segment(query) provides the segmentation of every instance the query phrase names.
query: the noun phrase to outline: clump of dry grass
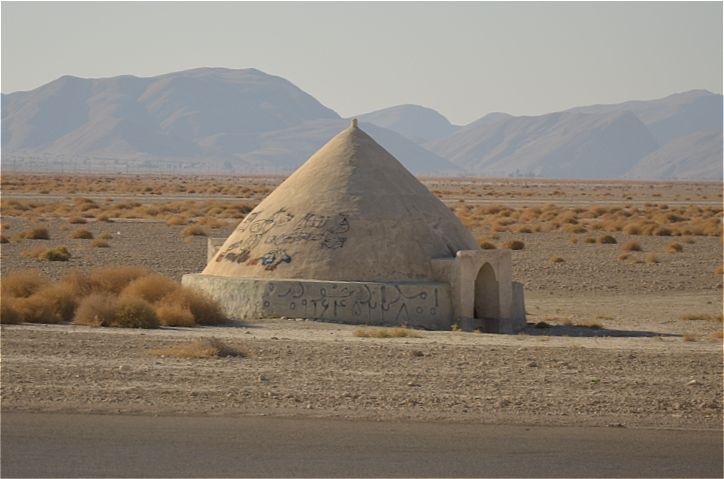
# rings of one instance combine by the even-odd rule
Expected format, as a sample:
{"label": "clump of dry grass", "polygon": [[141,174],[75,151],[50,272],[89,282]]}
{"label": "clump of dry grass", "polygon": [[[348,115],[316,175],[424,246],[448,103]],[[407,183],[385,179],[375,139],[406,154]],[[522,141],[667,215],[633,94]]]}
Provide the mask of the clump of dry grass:
{"label": "clump of dry grass", "polygon": [[96,239],[91,242],[91,246],[95,248],[109,248],[110,244],[106,241],[101,239]]}
{"label": "clump of dry grass", "polygon": [[141,267],[127,266],[117,266],[115,267],[110,267],[94,270],[87,276],[87,280],[93,290],[115,294],[120,294],[125,287],[134,280],[142,276],[150,274],[148,271]]}
{"label": "clump of dry grass", "polygon": [[601,329],[603,328],[602,324],[594,320],[586,320],[579,322],[575,322],[571,319],[567,319],[562,321],[562,325],[569,326],[577,327],[593,329]]}
{"label": "clump of dry grass", "polygon": [[683,251],[683,247],[680,243],[676,242],[672,242],[667,245],[666,250],[668,253],[672,254],[679,253]]}
{"label": "clump of dry grass", "polygon": [[98,327],[108,325],[114,321],[116,314],[116,306],[117,298],[111,294],[105,293],[94,293],[83,298],[78,307],[73,319],[73,323],[79,325]]}
{"label": "clump of dry grass", "polygon": [[130,282],[121,292],[121,296],[134,297],[139,298],[152,303],[156,302],[167,296],[179,288],[179,284],[168,278],[158,274],[151,274],[139,277]]}
{"label": "clump of dry grass", "polygon": [[658,258],[655,254],[651,253],[647,255],[646,256],[645,260],[648,264],[649,263],[655,264],[660,262]]}
{"label": "clump of dry grass", "polygon": [[104,232],[99,235],[99,237],[100,239],[105,240],[109,240],[113,239],[114,235],[108,232]]}
{"label": "clump of dry grass", "polygon": [[18,239],[43,240],[50,240],[50,235],[47,229],[48,228],[40,227],[18,233]]}
{"label": "clump of dry grass", "polygon": [[616,238],[610,235],[604,235],[600,237],[597,240],[599,244],[617,244],[617,242]]}
{"label": "clump of dry grass", "polygon": [[248,357],[249,353],[244,349],[239,347],[227,345],[217,338],[212,337],[201,339],[187,343],[182,343],[164,348],[151,350],[147,353],[154,356],[180,358],[189,358],[200,359],[222,357]]}
{"label": "clump of dry grass", "polygon": [[22,256],[34,258],[40,261],[68,261],[72,256],[66,246],[59,246],[58,247],[50,248],[36,247],[31,250],[21,251]]}
{"label": "clump of dry grass", "polygon": [[12,304],[13,300],[3,300],[0,304],[0,324],[18,324],[22,322],[22,318],[18,311],[14,308]]}
{"label": "clump of dry grass", "polygon": [[95,270],[89,273],[74,271],[67,274],[59,281],[52,283],[35,271],[14,273],[3,278],[1,283],[2,295],[1,301],[5,306],[8,321],[45,322],[73,321],[76,325],[151,328],[161,326],[188,326],[218,324],[228,321],[218,303],[204,294],[184,287],[169,279],[141,268],[127,267],[114,267]]}
{"label": "clump of dry grass", "polygon": [[190,237],[191,236],[207,236],[207,234],[205,230],[200,226],[196,225],[191,225],[182,230],[181,233],[184,236]]}
{"label": "clump of dry grass", "polygon": [[87,222],[88,221],[84,218],[80,217],[71,217],[68,219],[68,223],[73,224],[86,224]]}
{"label": "clump of dry grass", "polygon": [[682,320],[693,321],[717,321],[722,322],[724,315],[720,314],[718,315],[699,313],[691,313],[689,314],[683,315],[678,318]]}
{"label": "clump of dry grass", "polygon": [[642,247],[641,247],[640,243],[634,240],[629,240],[631,241],[626,241],[621,247],[622,252],[623,251],[642,251]]}
{"label": "clump of dry grass", "polygon": [[43,276],[39,271],[35,270],[11,272],[0,281],[0,293],[3,299],[10,298],[17,298],[28,297],[46,286],[50,283],[48,279]]}
{"label": "clump of dry grass", "polygon": [[175,226],[186,225],[188,221],[189,220],[185,217],[177,215],[175,215],[170,217],[166,220],[166,224],[171,226]]}
{"label": "clump of dry grass", "polygon": [[196,322],[193,315],[189,309],[177,304],[167,303],[162,303],[155,308],[160,324],[164,326],[179,327],[192,327],[196,325]]}
{"label": "clump of dry grass", "polygon": [[204,325],[215,325],[225,323],[228,319],[222,310],[219,304],[208,295],[199,291],[182,286],[161,300],[161,303],[172,303],[188,310],[194,318],[197,324]]}
{"label": "clump of dry grass", "polygon": [[93,234],[89,231],[85,229],[77,229],[72,232],[71,231],[70,238],[73,239],[92,239],[94,238]]}
{"label": "clump of dry grass", "polygon": [[718,275],[724,274],[724,265],[719,265],[715,270],[715,274],[720,274]]}
{"label": "clump of dry grass", "polygon": [[587,237],[584,239],[584,243],[587,244],[594,244],[597,242],[596,238],[592,237]]}
{"label": "clump of dry grass", "polygon": [[160,324],[156,313],[152,305],[143,299],[132,297],[121,296],[118,300],[116,314],[114,319],[108,326],[114,327],[135,328],[149,329],[158,328]]}
{"label": "clump of dry grass", "polygon": [[525,245],[523,241],[517,240],[508,240],[503,243],[502,247],[505,249],[517,250],[521,250],[524,249]]}
{"label": "clump of dry grass", "polygon": [[496,249],[496,245],[494,243],[487,241],[481,241],[479,244],[482,250],[489,250]]}
{"label": "clump of dry grass", "polygon": [[422,336],[420,333],[414,330],[400,327],[396,328],[387,328],[381,327],[379,328],[362,328],[355,330],[353,334],[357,337],[374,338],[399,338],[406,337],[421,338]]}
{"label": "clump of dry grass", "polygon": [[4,235],[0,235],[0,244],[6,244],[10,242],[10,240]]}
{"label": "clump of dry grass", "polygon": [[698,339],[698,337],[694,335],[690,334],[684,334],[683,336],[682,334],[682,339],[686,342],[696,342]]}
{"label": "clump of dry grass", "polygon": [[554,263],[561,263],[565,262],[564,258],[563,258],[559,256],[552,256],[549,258],[549,262]]}

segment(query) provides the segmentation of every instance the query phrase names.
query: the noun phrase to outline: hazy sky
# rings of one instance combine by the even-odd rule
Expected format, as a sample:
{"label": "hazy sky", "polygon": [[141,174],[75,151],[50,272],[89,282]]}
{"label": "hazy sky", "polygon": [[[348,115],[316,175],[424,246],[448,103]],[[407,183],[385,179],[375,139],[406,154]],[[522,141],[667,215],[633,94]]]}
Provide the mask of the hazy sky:
{"label": "hazy sky", "polygon": [[722,3],[622,3],[301,3],[196,3],[186,2],[72,3],[2,2],[2,92],[32,89],[66,74],[84,77],[101,77],[128,74],[147,76],[203,66],[253,67],[289,80],[344,117],[403,103],[421,104],[435,109],[462,125],[494,110],[517,114],[539,114],[585,104],[656,98],[684,90],[701,88],[722,93]]}

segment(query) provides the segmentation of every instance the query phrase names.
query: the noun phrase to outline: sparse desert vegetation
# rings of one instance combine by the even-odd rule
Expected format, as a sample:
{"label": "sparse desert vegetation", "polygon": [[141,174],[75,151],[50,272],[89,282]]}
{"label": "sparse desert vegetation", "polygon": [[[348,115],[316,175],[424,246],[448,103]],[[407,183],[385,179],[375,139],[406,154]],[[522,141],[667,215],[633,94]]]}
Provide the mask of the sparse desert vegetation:
{"label": "sparse desert vegetation", "polygon": [[511,239],[506,241],[502,244],[502,248],[514,250],[520,250],[524,249],[525,245],[523,241]]}
{"label": "sparse desert vegetation", "polygon": [[68,261],[72,256],[67,247],[61,246],[49,248],[39,246],[28,250],[22,251],[21,255],[31,258],[34,258],[40,261]]}
{"label": "sparse desert vegetation", "polygon": [[[176,407],[180,411],[248,413],[258,406],[265,415],[278,411],[341,415],[360,414],[360,404],[377,415],[425,419],[441,411],[456,419],[533,417],[539,420],[580,421],[582,410],[592,422],[606,426],[608,414],[624,418],[627,425],[640,419],[648,424],[693,424],[716,428],[721,422],[721,307],[721,184],[700,183],[587,182],[532,179],[426,178],[425,183],[463,220],[483,248],[501,248],[509,241],[522,241],[525,247],[513,253],[513,278],[524,283],[529,323],[526,334],[505,336],[408,330],[395,337],[394,329],[291,320],[252,323],[250,327],[190,328],[198,324],[213,325],[225,319],[214,305],[171,289],[184,273],[201,271],[207,259],[204,237],[189,240],[181,232],[188,227],[202,228],[210,237],[225,237],[281,178],[185,178],[182,191],[175,191],[174,177],[98,176],[76,179],[60,175],[3,176],[2,232],[10,241],[2,245],[0,317],[3,325],[3,407],[57,410],[58,406],[83,403],[99,411],[148,413]],[[249,354],[245,359],[194,360],[195,355],[218,357],[204,341],[212,336]],[[53,249],[64,244],[73,252],[68,261],[40,261],[20,255],[40,245]],[[175,327],[159,331],[94,327],[74,328],[74,334],[64,334],[69,324],[151,326]],[[128,270],[98,275],[92,269],[120,264],[142,266],[146,273]],[[27,281],[7,281],[9,274],[32,268],[43,272]],[[36,228],[46,228],[50,239],[42,242],[16,236]],[[687,401],[668,401],[695,376],[702,384],[688,389]],[[137,381],[153,381],[161,387],[139,391],[128,384],[131,371]],[[89,241],[69,239],[78,224],[97,238]],[[66,357],[81,353],[94,367],[81,367]],[[102,402],[92,385],[101,382],[108,386]],[[160,353],[167,360],[148,352],[177,346],[183,351]],[[677,254],[665,253],[671,241],[684,246]],[[547,387],[539,388],[539,368],[545,368]],[[652,385],[650,377],[666,369],[666,377]],[[619,246],[597,242],[608,234]],[[637,242],[641,249],[624,250],[629,241]],[[561,328],[561,318],[567,318],[573,328]],[[682,320],[688,313],[708,319]],[[92,247],[104,240],[112,248]],[[487,381],[479,382],[483,364]],[[170,278],[154,277],[147,268]],[[216,185],[223,193],[207,192]],[[34,325],[28,322],[62,323]]]}
{"label": "sparse desert vegetation", "polygon": [[249,352],[244,349],[239,347],[230,346],[217,338],[211,337],[190,342],[178,344],[162,348],[150,350],[149,354],[155,356],[177,358],[189,358],[202,359],[224,357],[247,357]]}
{"label": "sparse desert vegetation", "polygon": [[367,327],[365,328],[356,329],[353,333],[355,337],[366,338],[404,338],[408,337],[417,338],[421,338],[422,334],[414,330],[408,328],[394,327]]}
{"label": "sparse desert vegetation", "polygon": [[10,321],[49,323],[71,321],[77,325],[143,328],[155,328],[159,326],[187,326],[219,324],[228,321],[217,303],[200,292],[188,289],[169,279],[141,268],[133,267],[113,267],[99,269],[86,273],[78,271],[70,272],[58,281],[51,281],[36,271],[23,271],[8,274],[1,279],[2,291],[3,315],[7,314]]}
{"label": "sparse desert vegetation", "polygon": [[93,239],[94,235],[89,231],[85,229],[77,229],[72,232],[71,231],[70,238],[73,239]]}

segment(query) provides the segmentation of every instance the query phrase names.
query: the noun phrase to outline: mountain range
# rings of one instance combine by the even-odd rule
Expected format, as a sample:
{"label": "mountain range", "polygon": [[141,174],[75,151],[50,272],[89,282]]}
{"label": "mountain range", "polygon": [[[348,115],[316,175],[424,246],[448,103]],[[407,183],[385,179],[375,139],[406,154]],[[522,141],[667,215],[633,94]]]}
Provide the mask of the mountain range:
{"label": "mountain range", "polygon": [[[127,76],[93,79],[65,76],[33,90],[2,95],[2,154],[4,167],[24,170],[41,169],[80,171],[145,171],[288,174],[350,122],[285,79],[252,69],[201,68],[146,78]],[[356,116],[364,129],[416,175],[536,176],[565,178],[722,179],[722,96],[700,89],[653,100],[587,106],[536,116],[515,116],[504,113],[491,113],[465,126],[452,125],[440,112],[417,105],[401,105]]]}

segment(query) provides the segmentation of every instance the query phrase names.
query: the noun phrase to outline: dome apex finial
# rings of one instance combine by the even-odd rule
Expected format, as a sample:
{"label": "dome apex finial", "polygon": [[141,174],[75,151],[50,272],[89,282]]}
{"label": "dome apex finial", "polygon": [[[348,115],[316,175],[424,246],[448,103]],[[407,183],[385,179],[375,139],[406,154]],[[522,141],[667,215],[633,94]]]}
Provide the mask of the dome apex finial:
{"label": "dome apex finial", "polygon": [[357,128],[358,126],[358,120],[355,118],[354,117],[351,121],[351,127],[353,128]]}

